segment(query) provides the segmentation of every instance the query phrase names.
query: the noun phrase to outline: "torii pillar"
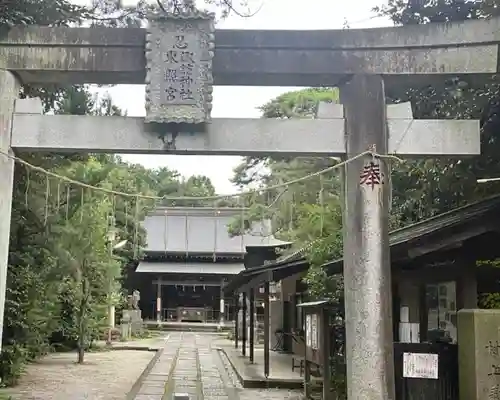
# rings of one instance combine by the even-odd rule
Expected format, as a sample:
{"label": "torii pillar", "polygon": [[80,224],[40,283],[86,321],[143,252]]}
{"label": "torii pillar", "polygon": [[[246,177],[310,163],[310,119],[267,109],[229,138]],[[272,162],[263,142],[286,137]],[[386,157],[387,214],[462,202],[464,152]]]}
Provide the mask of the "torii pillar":
{"label": "torii pillar", "polygon": [[[2,342],[7,276],[7,272],[11,218],[11,211],[14,170],[14,160],[0,153],[0,261],[0,350]],[[10,147],[12,122],[16,99],[18,98],[20,87],[20,83],[10,71],[0,70],[0,152],[13,155]]]}
{"label": "torii pillar", "polygon": [[[392,316],[391,271],[388,227],[391,189],[390,165],[387,159],[365,156],[348,163],[345,168],[343,224],[344,250],[345,321],[348,400],[395,400],[394,361]],[[346,159],[350,159],[368,150],[384,155],[391,153],[424,157],[475,155],[480,154],[479,121],[435,120],[413,120],[410,104],[386,106],[383,77],[375,75],[354,75],[340,90],[342,106],[321,104],[318,113],[318,118],[323,118],[328,114],[338,114],[338,107],[344,107]]]}

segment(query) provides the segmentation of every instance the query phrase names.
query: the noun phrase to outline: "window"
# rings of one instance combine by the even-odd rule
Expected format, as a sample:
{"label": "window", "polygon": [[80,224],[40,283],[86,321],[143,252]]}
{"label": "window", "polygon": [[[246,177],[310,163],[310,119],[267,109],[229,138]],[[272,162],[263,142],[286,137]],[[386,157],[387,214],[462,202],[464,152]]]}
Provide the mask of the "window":
{"label": "window", "polygon": [[433,284],[426,285],[426,301],[427,317],[428,321],[427,325],[427,336],[430,341],[443,341],[456,343],[457,337],[457,330],[456,326],[457,322],[456,297],[456,281]]}

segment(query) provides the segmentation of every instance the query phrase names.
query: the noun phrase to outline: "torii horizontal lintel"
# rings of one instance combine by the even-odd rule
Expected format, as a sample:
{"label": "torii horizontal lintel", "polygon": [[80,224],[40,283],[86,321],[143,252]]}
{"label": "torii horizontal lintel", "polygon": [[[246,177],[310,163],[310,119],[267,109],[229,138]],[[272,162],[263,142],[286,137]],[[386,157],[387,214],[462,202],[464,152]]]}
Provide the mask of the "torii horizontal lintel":
{"label": "torii horizontal lintel", "polygon": [[[297,31],[233,30],[217,30],[215,37],[215,56],[213,62],[214,85],[289,86],[335,86],[341,77],[347,74],[362,73],[386,75],[389,82],[415,82],[415,78],[428,82],[431,76],[466,74],[494,74],[498,72],[498,53],[500,18],[485,20],[427,24],[411,26],[367,29]],[[70,83],[143,84],[145,77],[145,29],[131,28],[77,28],[28,26],[11,28],[0,40],[0,68],[13,71],[26,83]]]}
{"label": "torii horizontal lintel", "polygon": [[[32,151],[124,153],[200,155],[221,155],[262,156],[281,155],[304,156],[341,156],[345,154],[344,134],[345,130],[342,105],[323,104],[319,107],[317,119],[292,119],[288,120],[266,119],[247,119],[227,118],[213,119],[202,132],[179,132],[168,150],[159,132],[139,117],[55,115],[41,115],[36,99],[17,100],[13,121],[11,147],[16,150]],[[407,156],[431,157],[476,155],[480,153],[479,120],[414,120],[411,116],[411,108],[408,104],[388,106],[389,152]],[[174,137],[166,136],[170,141]]]}

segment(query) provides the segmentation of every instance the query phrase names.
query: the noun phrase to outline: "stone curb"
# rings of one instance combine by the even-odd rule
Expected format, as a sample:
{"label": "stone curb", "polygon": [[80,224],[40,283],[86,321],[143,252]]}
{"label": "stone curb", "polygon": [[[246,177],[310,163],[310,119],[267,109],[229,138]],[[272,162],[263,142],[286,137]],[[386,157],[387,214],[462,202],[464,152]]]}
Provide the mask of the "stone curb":
{"label": "stone curb", "polygon": [[163,349],[160,347],[155,347],[143,346],[137,345],[139,346],[113,346],[108,349],[112,351],[117,350],[123,350],[142,351],[157,352]]}
{"label": "stone curb", "polygon": [[219,353],[223,353],[237,377],[241,385],[245,388],[244,382],[245,382],[244,378],[242,376],[239,372],[230,358],[224,348],[220,347],[215,347],[215,350],[219,352]]}
{"label": "stone curb", "polygon": [[288,389],[290,390],[303,389],[303,382],[291,381],[286,381],[279,379],[268,378],[268,379],[263,378],[261,379],[250,379],[243,376],[238,370],[228,354],[224,348],[219,347],[215,347],[216,350],[223,353],[231,366],[241,384],[243,388],[250,389],[250,388],[255,389]]}
{"label": "stone curb", "polygon": [[[138,350],[142,350],[148,349],[145,351],[155,351],[156,353],[141,374],[134,384],[131,389],[126,396],[126,400],[134,400],[140,389],[145,379],[149,374],[161,356],[165,348],[154,349],[156,348],[149,348],[145,347]],[[131,350],[133,351],[139,349],[137,348]],[[130,348],[125,348],[126,350],[130,350]]]}

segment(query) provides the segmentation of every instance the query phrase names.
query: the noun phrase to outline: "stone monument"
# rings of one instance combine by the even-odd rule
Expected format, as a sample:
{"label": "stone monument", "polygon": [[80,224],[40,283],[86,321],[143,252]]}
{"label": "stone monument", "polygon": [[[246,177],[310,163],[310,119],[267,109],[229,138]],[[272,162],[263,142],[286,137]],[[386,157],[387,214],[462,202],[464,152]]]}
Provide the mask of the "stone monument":
{"label": "stone monument", "polygon": [[457,325],[458,339],[458,351],[459,385],[460,400],[500,400],[500,310],[492,310],[474,309],[458,311],[458,321]]}
{"label": "stone monument", "polygon": [[138,306],[140,299],[140,291],[136,290],[134,290],[132,296],[132,309],[137,310],[139,310],[139,306]]}
{"label": "stone monument", "polygon": [[[131,332],[126,336],[128,337],[131,335],[135,335],[142,332],[143,328],[143,321],[140,308],[139,309],[140,293],[138,290],[134,290],[132,295],[127,296],[128,302],[128,309],[123,311],[121,323],[122,324],[122,336],[123,336],[124,328],[127,332]],[[123,325],[129,326],[125,329]]]}

